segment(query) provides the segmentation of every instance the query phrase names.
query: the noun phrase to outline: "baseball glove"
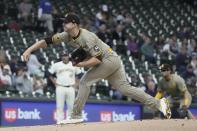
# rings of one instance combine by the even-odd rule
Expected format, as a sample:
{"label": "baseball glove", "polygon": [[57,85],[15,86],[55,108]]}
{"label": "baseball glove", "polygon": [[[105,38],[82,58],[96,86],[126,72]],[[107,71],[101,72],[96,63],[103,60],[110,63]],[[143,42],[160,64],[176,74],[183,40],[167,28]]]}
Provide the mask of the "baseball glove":
{"label": "baseball glove", "polygon": [[87,57],[87,52],[82,48],[77,48],[79,49],[75,49],[71,54],[70,60],[71,60],[73,65],[76,65],[80,62],[84,61]]}
{"label": "baseball glove", "polygon": [[187,107],[186,106],[182,106],[184,107],[177,109],[177,111],[179,114],[180,118],[184,118],[187,117],[188,111]]}

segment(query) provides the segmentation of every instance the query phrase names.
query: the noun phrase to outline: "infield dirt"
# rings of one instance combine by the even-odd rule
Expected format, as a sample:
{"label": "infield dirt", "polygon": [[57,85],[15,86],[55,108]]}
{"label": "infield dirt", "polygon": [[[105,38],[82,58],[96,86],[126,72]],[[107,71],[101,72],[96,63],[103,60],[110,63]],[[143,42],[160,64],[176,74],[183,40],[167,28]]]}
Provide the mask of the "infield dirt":
{"label": "infield dirt", "polygon": [[35,126],[17,127],[12,127],[0,128],[0,131],[197,131],[197,120],[176,120],[178,119],[172,120],[173,119],[169,120],[144,120],[140,121],[120,122],[105,122],[85,123],[78,124],[58,125],[49,125]]}

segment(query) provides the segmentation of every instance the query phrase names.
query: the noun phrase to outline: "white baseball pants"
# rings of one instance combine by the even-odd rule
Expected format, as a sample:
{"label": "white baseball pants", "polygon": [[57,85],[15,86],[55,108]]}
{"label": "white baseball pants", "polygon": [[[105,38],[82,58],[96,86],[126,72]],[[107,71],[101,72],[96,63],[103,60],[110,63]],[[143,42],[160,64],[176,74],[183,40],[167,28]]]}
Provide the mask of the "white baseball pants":
{"label": "white baseball pants", "polygon": [[67,119],[71,117],[72,112],[75,98],[75,89],[72,87],[68,87],[56,86],[56,108],[57,118],[57,122],[61,121],[65,119],[64,114],[64,108],[65,102],[66,100],[67,110]]}

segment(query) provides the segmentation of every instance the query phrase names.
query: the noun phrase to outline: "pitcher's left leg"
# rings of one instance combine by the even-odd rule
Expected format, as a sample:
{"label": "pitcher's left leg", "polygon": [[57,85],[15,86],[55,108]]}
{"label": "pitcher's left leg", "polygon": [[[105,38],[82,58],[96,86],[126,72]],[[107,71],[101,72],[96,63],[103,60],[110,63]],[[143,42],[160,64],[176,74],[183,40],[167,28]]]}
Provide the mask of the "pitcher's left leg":
{"label": "pitcher's left leg", "polygon": [[170,108],[168,104],[166,99],[164,98],[163,98],[160,100],[158,100],[146,93],[140,89],[130,85],[128,81],[127,82],[126,74],[124,70],[123,65],[118,69],[118,70],[108,77],[108,79],[110,83],[114,88],[118,90],[124,95],[132,98],[144,104],[149,106],[150,107],[158,109],[168,118],[172,117],[171,116],[171,113]]}

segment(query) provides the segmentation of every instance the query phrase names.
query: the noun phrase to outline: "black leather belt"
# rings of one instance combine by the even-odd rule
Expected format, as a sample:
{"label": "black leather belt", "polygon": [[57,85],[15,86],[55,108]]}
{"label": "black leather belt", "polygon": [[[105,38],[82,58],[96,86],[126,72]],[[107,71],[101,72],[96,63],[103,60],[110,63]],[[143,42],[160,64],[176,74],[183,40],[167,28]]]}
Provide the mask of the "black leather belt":
{"label": "black leather belt", "polygon": [[67,87],[67,88],[72,86],[69,85],[68,86],[64,86],[62,87]]}
{"label": "black leather belt", "polygon": [[59,86],[65,87],[69,88],[70,87],[74,85],[66,85],[56,84]]}

